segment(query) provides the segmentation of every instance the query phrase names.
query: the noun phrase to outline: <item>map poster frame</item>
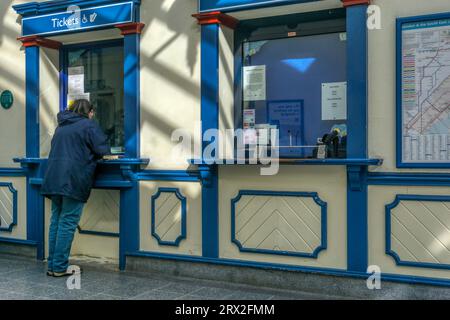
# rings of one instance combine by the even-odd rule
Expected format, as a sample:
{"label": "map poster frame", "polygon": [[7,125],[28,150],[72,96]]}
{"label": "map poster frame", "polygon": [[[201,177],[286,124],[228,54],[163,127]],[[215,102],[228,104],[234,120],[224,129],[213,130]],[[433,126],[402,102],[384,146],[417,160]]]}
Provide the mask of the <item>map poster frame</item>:
{"label": "map poster frame", "polygon": [[[450,168],[450,129],[444,129],[450,126],[450,102],[450,85],[450,12],[437,14],[401,18],[397,18],[396,27],[396,118],[396,168]],[[447,47],[447,33],[448,29],[449,42]],[[438,67],[432,64],[439,63]],[[424,86],[429,90],[423,90]],[[448,69],[444,66],[448,64]]]}

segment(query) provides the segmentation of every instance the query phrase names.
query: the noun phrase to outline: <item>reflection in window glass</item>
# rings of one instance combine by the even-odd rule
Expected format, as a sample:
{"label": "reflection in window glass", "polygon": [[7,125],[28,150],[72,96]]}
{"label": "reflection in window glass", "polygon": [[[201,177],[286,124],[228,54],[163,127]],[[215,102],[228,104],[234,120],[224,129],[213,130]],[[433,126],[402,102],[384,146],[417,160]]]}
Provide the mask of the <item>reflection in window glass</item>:
{"label": "reflection in window glass", "polygon": [[[68,56],[68,100],[72,97],[88,97],[96,109],[95,119],[108,137],[112,153],[119,154],[124,153],[124,120],[123,97],[123,46],[110,46],[108,47],[97,47],[69,50]],[[71,73],[77,73],[81,75],[78,80],[77,77],[71,79]],[[72,91],[82,91],[74,95]],[[72,81],[75,87],[71,86]]]}
{"label": "reflection in window glass", "polygon": [[[279,139],[280,155],[284,157],[304,158],[317,157],[317,140],[337,128],[334,135],[327,135],[325,141],[331,140],[328,157],[345,157],[346,143],[346,43],[344,34],[338,33],[317,35],[248,42],[243,42],[243,129],[253,128],[257,129],[274,128],[279,128]],[[332,145],[337,149],[333,152]]]}

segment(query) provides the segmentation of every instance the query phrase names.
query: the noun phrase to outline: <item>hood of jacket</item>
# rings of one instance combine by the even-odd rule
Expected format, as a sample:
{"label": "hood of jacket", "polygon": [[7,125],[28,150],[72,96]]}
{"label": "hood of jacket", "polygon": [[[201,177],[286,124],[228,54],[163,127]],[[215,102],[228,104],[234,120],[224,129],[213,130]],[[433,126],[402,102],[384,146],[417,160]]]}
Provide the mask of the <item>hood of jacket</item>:
{"label": "hood of jacket", "polygon": [[84,119],[88,119],[86,117],[79,114],[71,111],[66,110],[59,113],[58,113],[57,117],[58,125],[61,126],[62,126],[75,123]]}

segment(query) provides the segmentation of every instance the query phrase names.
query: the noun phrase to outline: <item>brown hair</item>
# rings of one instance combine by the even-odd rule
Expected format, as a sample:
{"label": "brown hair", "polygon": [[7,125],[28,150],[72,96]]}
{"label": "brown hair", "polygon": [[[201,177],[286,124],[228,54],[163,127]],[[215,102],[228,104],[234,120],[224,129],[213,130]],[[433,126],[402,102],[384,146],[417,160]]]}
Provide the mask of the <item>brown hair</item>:
{"label": "brown hair", "polygon": [[88,100],[84,99],[78,99],[80,100],[76,100],[70,107],[69,110],[73,112],[77,113],[83,116],[88,117],[89,113],[94,110],[94,107]]}

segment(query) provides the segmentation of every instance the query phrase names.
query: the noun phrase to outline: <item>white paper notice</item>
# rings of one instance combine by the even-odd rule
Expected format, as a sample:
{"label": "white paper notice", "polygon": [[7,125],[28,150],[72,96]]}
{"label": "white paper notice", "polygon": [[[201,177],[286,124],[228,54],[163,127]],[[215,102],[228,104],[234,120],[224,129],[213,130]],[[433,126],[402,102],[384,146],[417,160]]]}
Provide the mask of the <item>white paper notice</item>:
{"label": "white paper notice", "polygon": [[257,101],[266,100],[266,65],[261,65],[259,66],[249,66],[243,68],[243,95],[244,101]]}
{"label": "white paper notice", "polygon": [[85,78],[84,73],[84,67],[82,66],[80,67],[73,67],[68,69],[68,90],[69,94],[75,94],[84,93],[84,82]]}
{"label": "white paper notice", "polygon": [[244,110],[244,114],[243,127],[245,129],[254,128],[255,124],[255,110],[253,109],[246,109],[248,110]]}
{"label": "white paper notice", "polygon": [[254,129],[244,129],[243,132],[243,136],[244,144],[256,145],[257,143],[257,131]]}
{"label": "white paper notice", "polygon": [[347,120],[347,82],[336,82],[334,83],[322,83],[322,120]]}

